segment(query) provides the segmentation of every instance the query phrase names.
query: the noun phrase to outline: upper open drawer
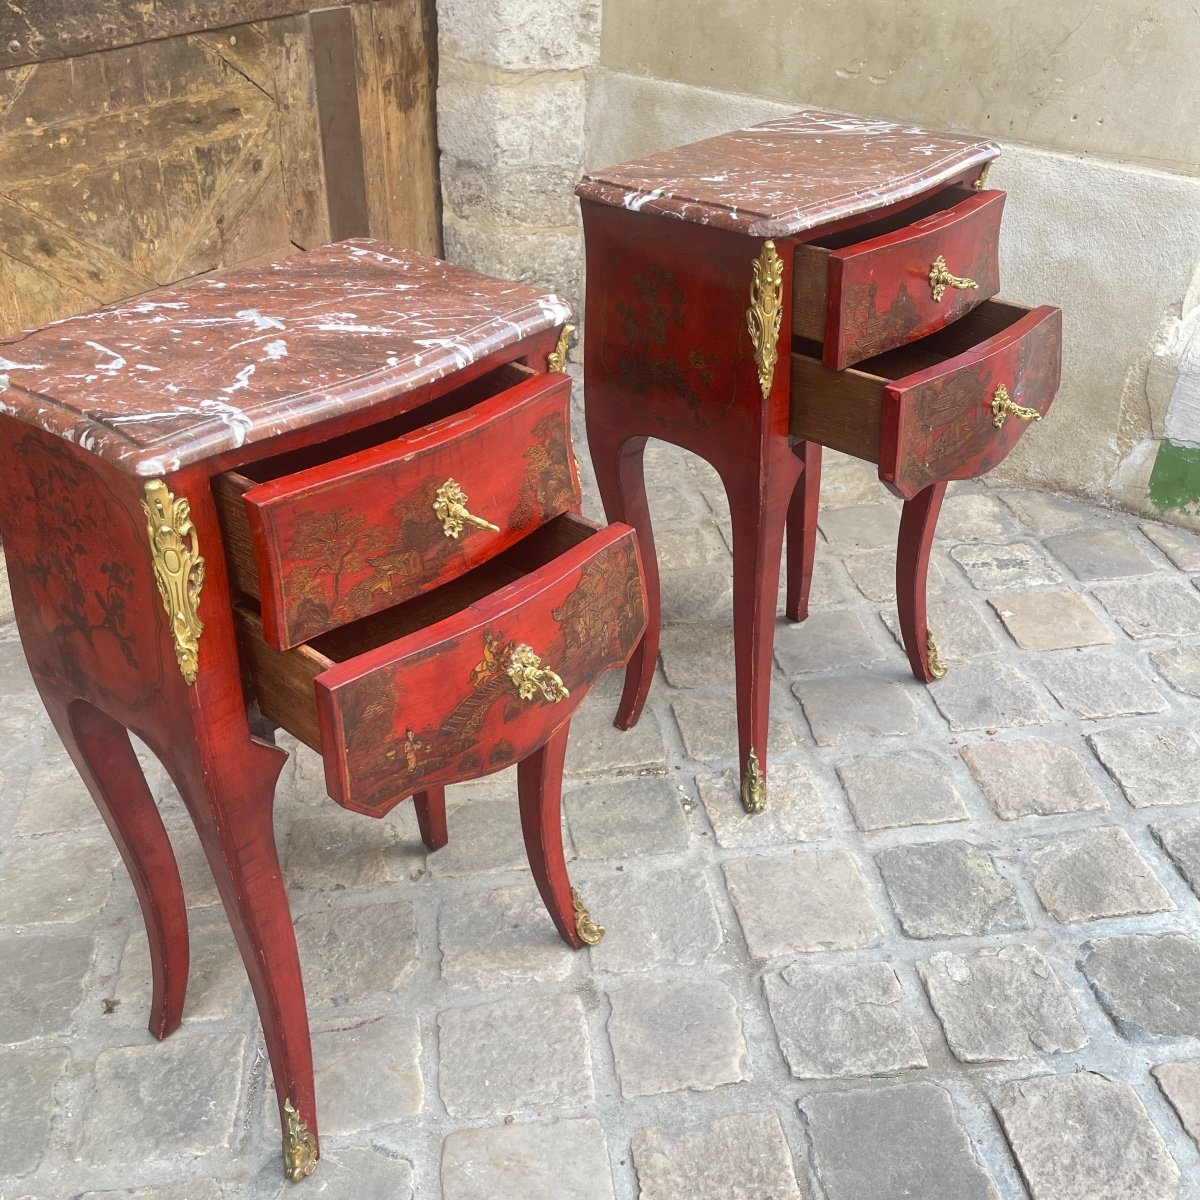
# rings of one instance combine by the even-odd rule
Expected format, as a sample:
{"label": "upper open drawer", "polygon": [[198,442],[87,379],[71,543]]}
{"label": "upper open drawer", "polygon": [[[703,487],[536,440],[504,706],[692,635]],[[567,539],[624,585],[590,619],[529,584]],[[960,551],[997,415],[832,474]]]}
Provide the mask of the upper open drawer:
{"label": "upper open drawer", "polygon": [[941,329],[1000,291],[998,244],[1005,193],[955,187],[944,190],[910,208],[877,221],[796,247],[793,277],[793,333],[822,344],[822,362],[835,371]]}

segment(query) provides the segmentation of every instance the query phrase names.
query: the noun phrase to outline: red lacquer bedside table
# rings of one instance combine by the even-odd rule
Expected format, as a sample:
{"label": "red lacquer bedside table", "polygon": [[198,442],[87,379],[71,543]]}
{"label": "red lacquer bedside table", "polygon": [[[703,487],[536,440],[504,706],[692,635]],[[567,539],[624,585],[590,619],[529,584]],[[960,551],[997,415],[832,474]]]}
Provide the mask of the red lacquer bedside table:
{"label": "red lacquer bedside table", "polygon": [[571,715],[601,672],[626,664],[645,627],[644,585],[634,531],[583,522],[569,428],[570,380],[562,371],[570,310],[555,297],[371,242],[347,242],[221,278],[199,280],[0,343],[0,521],[21,640],[48,713],[116,839],[145,914],[154,980],[150,1032],[163,1038],[180,1024],[188,971],[188,921],[175,856],[127,735],[134,731],[164,763],[196,826],[253,986],[277,1090],[288,1176],[310,1174],[318,1154],[311,1052],[300,965],[272,828],[273,788],[286,755],[269,741],[278,725],[323,753],[329,793],[346,808],[377,817],[414,795],[422,836],[431,849],[446,843],[444,786],[517,764],[520,817],[534,879],[563,939],[576,948],[603,935],[568,882],[560,832],[561,773]]}
{"label": "red lacquer bedside table", "polygon": [[727,493],[732,516],[734,636],[742,802],[752,812],[765,805],[767,720],[778,580],[785,528],[788,536],[787,615],[805,616],[815,540],[822,445],[878,463],[880,479],[904,501],[897,558],[898,607],[904,644],[915,675],[926,682],[942,671],[926,622],[925,587],[930,546],[947,480],[975,477],[998,463],[1054,399],[1060,372],[1061,314],[1051,306],[1028,310],[990,298],[1000,289],[997,245],[1004,194],[984,189],[987,164],[999,151],[993,143],[832,113],[806,112],[586,175],[579,186],[586,240],[585,404],[589,444],[607,516],[637,527],[649,586],[649,628],[628,669],[616,724],[627,729],[638,720],[650,686],[658,651],[659,581],[642,467],[645,442],[654,437],[685,447],[714,465]]}

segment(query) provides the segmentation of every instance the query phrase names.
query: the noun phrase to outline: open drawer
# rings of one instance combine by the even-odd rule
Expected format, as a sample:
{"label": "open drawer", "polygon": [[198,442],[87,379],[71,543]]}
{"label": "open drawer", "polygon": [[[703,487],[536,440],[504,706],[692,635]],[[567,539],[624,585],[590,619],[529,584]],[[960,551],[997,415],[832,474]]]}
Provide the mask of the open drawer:
{"label": "open drawer", "polygon": [[561,374],[539,374],[511,363],[428,406],[381,425],[316,448],[262,461],[218,477],[213,484],[235,585],[260,602],[265,639],[281,650],[402,602],[497,555],[545,521],[578,507],[580,494],[569,429],[570,378]]}
{"label": "open drawer", "polygon": [[283,653],[267,646],[258,614],[245,605],[235,609],[242,655],[263,715],[323,754],[329,795],[349,809],[378,816],[415,791],[490,774],[526,757],[568,718],[602,672],[626,663],[645,628],[645,586],[634,531],[620,524],[601,529],[574,515],[563,515],[470,574],[401,605]]}
{"label": "open drawer", "polygon": [[881,480],[907,500],[935,481],[973,478],[997,466],[1029,426],[1047,411],[1058,389],[1061,367],[1061,312],[1049,306],[1031,309],[991,300],[955,324],[916,343],[883,354],[844,371],[832,371],[819,360],[819,347],[796,343],[792,357],[790,434],[877,463]]}
{"label": "open drawer", "polygon": [[954,187],[943,190],[902,211],[865,225],[796,246],[793,269],[793,334],[822,344],[821,357],[826,366],[837,370],[925,336],[953,322],[998,292],[1000,284],[998,255],[999,233],[1005,193]]}

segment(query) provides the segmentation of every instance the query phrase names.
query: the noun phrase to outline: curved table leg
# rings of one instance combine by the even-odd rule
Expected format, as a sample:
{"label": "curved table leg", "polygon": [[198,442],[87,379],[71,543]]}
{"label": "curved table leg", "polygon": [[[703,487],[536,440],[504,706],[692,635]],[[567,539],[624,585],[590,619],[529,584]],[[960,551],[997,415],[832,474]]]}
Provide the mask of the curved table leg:
{"label": "curved table leg", "polygon": [[148,937],[153,985],[148,1030],[159,1040],[173,1032],[181,1023],[189,970],[189,936],[185,900],[175,856],[155,801],[124,726],[82,698],[69,703],[43,692],[46,708],[57,731],[111,833],[129,873],[141,907]]}
{"label": "curved table leg", "polygon": [[946,487],[945,481],[932,484],[903,504],[898,539],[896,565],[897,606],[902,640],[914,675],[919,681],[930,682],[943,676],[946,672],[927,624],[926,591],[929,558],[934,534]]}
{"label": "curved table leg", "polygon": [[413,794],[413,799],[422,839],[428,850],[438,850],[448,843],[445,790],[442,786]]}
{"label": "curved table leg", "polygon": [[797,622],[807,619],[816,545],[822,461],[822,446],[814,441],[801,441],[792,450],[803,463],[803,473],[792,494],[787,516],[785,614],[789,620]]}
{"label": "curved table leg", "polygon": [[573,948],[598,943],[605,930],[592,922],[577,892],[570,885],[564,855],[561,818],[562,776],[569,730],[567,721],[555,731],[543,746],[518,764],[518,791],[522,829],[529,863],[540,894],[562,939]]}
{"label": "curved table leg", "polygon": [[615,720],[616,726],[626,730],[632,728],[640,718],[651,686],[658,655],[661,617],[660,578],[644,476],[644,452],[647,436],[631,437],[588,424],[589,448],[607,521],[631,524],[638,536],[646,587],[646,631],[627,664],[624,688]]}

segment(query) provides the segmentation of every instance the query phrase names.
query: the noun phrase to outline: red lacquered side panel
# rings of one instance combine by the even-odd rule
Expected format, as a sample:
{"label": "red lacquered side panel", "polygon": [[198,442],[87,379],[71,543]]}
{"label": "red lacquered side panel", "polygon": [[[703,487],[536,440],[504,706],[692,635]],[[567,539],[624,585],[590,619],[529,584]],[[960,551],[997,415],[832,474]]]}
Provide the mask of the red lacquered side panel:
{"label": "red lacquered side panel", "polygon": [[[616,524],[596,533],[543,567],[472,606],[421,631],[330,668],[316,678],[317,707],[329,795],[349,809],[375,815],[409,793],[497,771],[531,754],[569,717],[597,678],[607,669],[625,664],[645,628],[644,582],[634,531]],[[536,655],[542,671],[553,672],[569,694],[562,697],[548,676],[523,699],[509,671],[521,646]]]}
{"label": "red lacquered side panel", "polygon": [[879,468],[880,478],[907,500],[934,481],[975,478],[996,466],[1036,421],[1009,412],[1001,422],[993,407],[1002,387],[1013,404],[1043,415],[1049,408],[1059,387],[1061,367],[1061,311],[1044,305],[979,346],[924,371],[900,379],[884,388]]}
{"label": "red lacquered side panel", "polygon": [[[569,435],[570,379],[554,373],[532,379],[475,406],[394,441],[254,487],[244,497],[258,561],[265,640],[284,650],[355,620],[393,606],[487,561],[554,516],[578,508],[580,496]],[[500,528],[496,531],[464,520],[450,534],[434,506],[441,490],[454,485],[469,513]]]}
{"label": "red lacquered side panel", "polygon": [[[998,243],[1005,193],[985,190],[946,210],[919,220],[901,230],[829,252],[828,312],[823,354],[824,365],[837,370],[925,336],[949,324],[1000,291]],[[929,274],[940,257],[951,275],[974,282],[976,287],[956,287],[946,282],[936,299]]]}

